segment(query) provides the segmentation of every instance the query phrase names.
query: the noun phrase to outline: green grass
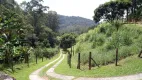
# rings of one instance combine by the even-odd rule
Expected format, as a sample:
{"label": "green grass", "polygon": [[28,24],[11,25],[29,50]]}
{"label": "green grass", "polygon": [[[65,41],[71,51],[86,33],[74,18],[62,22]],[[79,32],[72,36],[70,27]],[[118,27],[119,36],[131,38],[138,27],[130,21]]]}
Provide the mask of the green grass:
{"label": "green grass", "polygon": [[[115,58],[116,46],[119,50],[119,60],[124,59],[122,58],[130,57],[128,56],[133,55],[139,53],[142,48],[142,25],[140,24],[125,24],[120,27],[118,33],[115,27],[109,23],[102,23],[93,29],[88,31],[87,33],[84,33],[80,35],[76,38],[76,45],[74,46],[75,52],[76,53],[81,53],[81,61],[82,64],[88,62],[88,58],[89,54],[87,53],[92,52],[92,58],[96,60],[100,65],[105,65],[114,62]],[[95,65],[94,62],[93,65]]]}
{"label": "green grass", "polygon": [[[63,61],[55,70],[56,73],[67,75],[73,75],[71,76],[82,77],[80,76],[87,77],[107,77],[116,76],[120,76],[134,74],[141,73],[142,71],[142,61],[141,61],[142,59],[138,58],[137,55],[136,55],[129,57],[120,61],[119,60],[119,65],[121,65],[116,67],[115,64],[111,64],[106,66],[101,66],[100,68],[96,67],[92,68],[92,70],[80,70],[76,69],[76,65],[75,63],[74,65],[74,59],[72,63],[72,68],[69,68],[68,64],[67,66],[66,57]],[[89,68],[86,66],[81,66],[81,68]],[[77,61],[75,62],[76,63]]]}
{"label": "green grass", "polygon": [[30,62],[30,67],[27,67],[26,64],[22,64],[14,66],[18,68],[19,66],[19,70],[17,70],[13,73],[11,73],[7,72],[7,73],[15,78],[17,79],[15,80],[29,80],[29,75],[34,71],[45,65],[54,60],[60,55],[58,54],[56,55],[51,59],[50,60],[48,59],[43,61],[43,62],[40,60],[38,60],[38,64],[35,64],[35,62],[31,63]]}

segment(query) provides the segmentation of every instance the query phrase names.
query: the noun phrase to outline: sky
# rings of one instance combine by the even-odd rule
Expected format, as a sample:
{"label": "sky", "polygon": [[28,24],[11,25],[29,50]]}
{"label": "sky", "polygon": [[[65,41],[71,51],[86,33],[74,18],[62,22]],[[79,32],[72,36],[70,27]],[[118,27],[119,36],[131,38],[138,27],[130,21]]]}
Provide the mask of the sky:
{"label": "sky", "polygon": [[[56,11],[58,14],[68,16],[78,16],[86,18],[93,20],[94,11],[99,5],[104,3],[110,0],[44,0],[43,5],[49,6],[50,7],[49,10]],[[23,1],[30,1],[28,0],[14,0],[17,1],[19,4]]]}

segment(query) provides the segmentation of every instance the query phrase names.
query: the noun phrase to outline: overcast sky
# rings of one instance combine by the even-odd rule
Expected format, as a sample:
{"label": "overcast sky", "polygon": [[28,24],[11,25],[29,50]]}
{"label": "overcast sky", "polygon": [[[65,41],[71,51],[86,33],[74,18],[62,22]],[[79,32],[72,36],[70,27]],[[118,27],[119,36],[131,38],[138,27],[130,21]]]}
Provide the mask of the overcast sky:
{"label": "overcast sky", "polygon": [[[105,2],[110,1],[108,0],[44,0],[44,3],[43,4],[50,7],[50,10],[56,11],[58,14],[69,16],[78,16],[90,19],[94,20],[92,19],[94,18],[92,18],[94,14],[93,11],[94,13],[95,7],[96,9],[99,5],[104,3]],[[23,2],[21,1],[26,1],[24,0],[14,0],[17,1],[19,3]],[[30,0],[25,0],[28,1]]]}

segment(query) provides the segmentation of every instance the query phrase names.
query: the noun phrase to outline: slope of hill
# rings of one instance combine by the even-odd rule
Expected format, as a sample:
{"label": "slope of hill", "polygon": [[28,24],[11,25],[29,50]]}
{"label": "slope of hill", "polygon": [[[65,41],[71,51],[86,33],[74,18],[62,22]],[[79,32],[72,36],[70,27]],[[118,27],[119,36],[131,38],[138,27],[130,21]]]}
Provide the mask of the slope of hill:
{"label": "slope of hill", "polygon": [[88,33],[85,33],[81,35],[77,38],[77,44],[75,45],[76,53],[78,53],[80,52],[82,56],[81,62],[82,64],[86,64],[88,61],[88,54],[86,53],[92,52],[92,55],[94,59],[98,64],[102,65],[106,65],[110,63],[114,63],[115,61],[116,47],[118,47],[119,59],[120,60],[129,56],[136,54],[138,54],[142,48],[142,25],[136,24],[125,24],[122,26],[120,28],[118,32],[117,31],[115,27],[108,23],[105,23],[101,24],[95,28],[93,29],[95,30],[89,30]]}
{"label": "slope of hill", "polygon": [[91,27],[95,25],[94,21],[89,19],[84,18],[75,16],[67,16],[59,15],[59,32],[62,33],[69,32],[82,33],[87,31],[89,27]]}

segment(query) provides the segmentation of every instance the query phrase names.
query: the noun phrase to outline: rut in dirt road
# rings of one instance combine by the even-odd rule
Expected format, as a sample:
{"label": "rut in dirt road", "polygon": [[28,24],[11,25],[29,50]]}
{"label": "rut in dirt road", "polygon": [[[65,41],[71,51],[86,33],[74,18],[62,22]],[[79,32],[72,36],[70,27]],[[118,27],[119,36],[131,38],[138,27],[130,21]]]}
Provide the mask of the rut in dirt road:
{"label": "rut in dirt road", "polygon": [[37,70],[30,74],[29,77],[30,80],[47,80],[47,79],[40,77],[39,74],[41,70],[47,67],[53,63],[57,61],[61,58],[62,54],[61,52],[60,55],[56,60],[55,60],[51,62]]}
{"label": "rut in dirt road", "polygon": [[65,54],[63,54],[63,57],[53,66],[46,72],[46,74],[52,77],[63,80],[71,80],[75,78],[74,76],[69,76],[58,74],[54,72],[55,68],[62,62],[65,56]]}

